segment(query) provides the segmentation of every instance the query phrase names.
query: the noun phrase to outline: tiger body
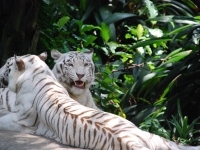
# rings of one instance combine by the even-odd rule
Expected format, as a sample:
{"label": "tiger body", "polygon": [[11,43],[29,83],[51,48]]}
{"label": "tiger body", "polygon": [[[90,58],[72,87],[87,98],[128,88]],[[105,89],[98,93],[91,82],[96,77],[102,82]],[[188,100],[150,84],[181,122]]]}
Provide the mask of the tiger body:
{"label": "tiger body", "polygon": [[92,59],[93,53],[91,49],[91,51],[81,52],[72,51],[62,54],[58,51],[56,50],[52,50],[51,55],[55,62],[55,64],[52,70],[58,81],[59,82],[60,82],[62,86],[66,88],[71,98],[77,101],[81,104],[87,107],[98,109],[94,102],[90,91],[89,88],[92,84],[95,78],[94,74],[95,70],[94,64]]}
{"label": "tiger body", "polygon": [[[84,106],[100,110],[95,104],[92,97],[91,93],[89,89],[94,80],[94,64],[92,60],[92,51],[82,52],[74,52],[74,51],[63,54],[62,54],[56,50],[52,50],[52,56],[55,60],[55,64],[52,70],[54,74],[57,79],[67,90],[68,91],[71,98],[77,101]],[[10,57],[7,61],[4,66],[0,69],[0,87],[2,88],[6,88],[8,84],[8,76],[12,62],[14,57]],[[3,95],[4,99],[5,97],[4,102],[2,98],[2,103],[0,103],[0,108],[3,108],[3,103],[6,103],[6,101],[11,101],[15,102],[14,94],[13,96],[6,97],[7,93],[3,93],[4,90],[1,90],[1,95]],[[46,53],[42,53],[40,57],[44,60],[46,59],[47,55]],[[14,99],[10,100],[10,97],[14,98]],[[74,66],[69,66],[69,64],[73,65]],[[76,87],[75,85],[74,83],[76,83]],[[0,115],[2,115],[1,111]],[[5,109],[7,108],[6,106]]]}
{"label": "tiger body", "polygon": [[96,150],[164,150],[168,149],[179,150],[179,149],[186,150],[200,150],[200,147],[190,147],[182,146],[158,136],[141,130],[132,123],[127,120],[116,115],[86,107],[69,97],[67,90],[59,83],[57,81],[53,74],[46,64],[34,55],[28,55],[15,58],[17,62],[13,64],[10,74],[8,88],[16,94],[16,103],[12,112],[0,118],[0,130],[9,130],[41,135],[54,139],[61,143],[76,147],[93,149]]}
{"label": "tiger body", "polygon": [[15,105],[16,95],[16,94],[8,89],[9,88],[0,88],[0,116],[7,114],[11,112],[11,109],[12,111]]}

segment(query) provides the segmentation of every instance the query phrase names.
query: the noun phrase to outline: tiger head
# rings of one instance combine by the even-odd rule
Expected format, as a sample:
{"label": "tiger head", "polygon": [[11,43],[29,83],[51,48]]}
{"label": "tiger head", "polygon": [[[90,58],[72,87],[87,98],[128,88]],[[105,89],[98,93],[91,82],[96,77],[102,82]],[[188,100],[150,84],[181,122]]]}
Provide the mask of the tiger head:
{"label": "tiger head", "polygon": [[[8,58],[5,64],[5,65],[0,68],[0,88],[4,88],[8,87],[9,75],[11,71],[13,64],[13,63],[15,59],[14,57],[9,57],[11,58]],[[39,55],[38,56],[41,60],[45,61],[47,57],[47,53],[45,52],[44,52]]]}
{"label": "tiger head", "polygon": [[52,70],[58,81],[66,88],[69,93],[75,96],[79,96],[80,95],[86,90],[90,87],[94,80],[94,71],[95,69],[94,64],[92,59],[93,51],[94,50],[90,50],[85,52],[81,52],[71,51],[64,54],[63,54],[56,50],[52,50],[51,55],[55,62],[55,64]]}

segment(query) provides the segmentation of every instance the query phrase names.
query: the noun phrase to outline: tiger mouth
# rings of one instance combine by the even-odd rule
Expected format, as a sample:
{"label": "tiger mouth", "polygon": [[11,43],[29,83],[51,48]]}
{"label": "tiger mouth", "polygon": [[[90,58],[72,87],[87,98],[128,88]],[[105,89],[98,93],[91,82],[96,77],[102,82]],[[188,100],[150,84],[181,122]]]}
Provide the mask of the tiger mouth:
{"label": "tiger mouth", "polygon": [[78,80],[79,81],[74,81],[74,86],[78,88],[84,89],[85,87],[85,82]]}

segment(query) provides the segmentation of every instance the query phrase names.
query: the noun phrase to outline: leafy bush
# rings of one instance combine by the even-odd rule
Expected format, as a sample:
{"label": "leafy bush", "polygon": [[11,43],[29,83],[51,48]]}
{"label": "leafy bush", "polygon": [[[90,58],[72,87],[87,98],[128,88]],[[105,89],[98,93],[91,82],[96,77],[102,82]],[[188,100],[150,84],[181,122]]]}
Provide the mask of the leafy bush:
{"label": "leafy bush", "polygon": [[[42,10],[39,17],[38,24],[41,25],[41,34],[38,45],[38,51],[42,51],[47,50],[49,54],[52,49],[57,49],[64,53],[72,50],[83,51],[91,47],[95,50],[94,57],[96,68],[96,79],[95,83],[91,88],[93,96],[99,107],[106,111],[119,115],[131,121],[143,129],[160,135],[169,139],[172,137],[176,141],[194,145],[198,134],[191,134],[197,131],[193,126],[189,126],[197,123],[199,115],[198,109],[200,105],[199,99],[200,85],[200,81],[199,77],[200,73],[199,65],[200,55],[199,47],[200,27],[200,16],[198,16],[198,7],[191,1],[184,1],[180,2],[175,0],[171,1],[164,0],[164,1],[151,0],[137,1],[118,0],[108,1],[95,1],[91,0],[69,1],[45,0],[41,6]],[[189,127],[186,136],[182,136],[178,128],[187,125]],[[190,123],[185,117],[185,125],[181,124],[184,120],[183,116],[188,116]],[[49,58],[47,63],[52,67],[53,61]],[[181,105],[177,105],[177,99],[180,99]],[[171,117],[178,113],[178,117]],[[168,126],[170,121],[173,127]],[[168,132],[173,128],[173,132]],[[178,139],[179,136],[183,140]],[[177,107],[180,109],[178,112]]]}

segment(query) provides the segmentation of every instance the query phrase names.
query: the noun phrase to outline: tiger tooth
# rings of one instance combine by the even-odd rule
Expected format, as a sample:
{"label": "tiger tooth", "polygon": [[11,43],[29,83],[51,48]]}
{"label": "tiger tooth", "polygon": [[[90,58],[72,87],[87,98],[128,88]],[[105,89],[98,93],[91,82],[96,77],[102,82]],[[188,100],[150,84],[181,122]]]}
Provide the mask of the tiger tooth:
{"label": "tiger tooth", "polygon": [[81,86],[84,86],[84,82],[82,82]]}

